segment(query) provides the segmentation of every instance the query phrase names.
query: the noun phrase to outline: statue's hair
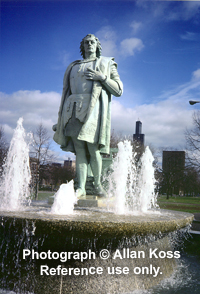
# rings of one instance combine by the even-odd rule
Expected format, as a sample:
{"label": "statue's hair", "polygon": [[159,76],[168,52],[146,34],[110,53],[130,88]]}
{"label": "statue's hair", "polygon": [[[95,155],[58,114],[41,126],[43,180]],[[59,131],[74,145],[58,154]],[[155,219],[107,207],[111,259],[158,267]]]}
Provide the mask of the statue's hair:
{"label": "statue's hair", "polygon": [[101,44],[98,38],[93,34],[89,34],[85,36],[82,40],[80,44],[80,51],[83,58],[85,58],[84,42],[85,38],[88,37],[94,37],[96,39],[97,43],[97,45],[96,56],[99,57],[101,56],[101,51],[102,49]]}

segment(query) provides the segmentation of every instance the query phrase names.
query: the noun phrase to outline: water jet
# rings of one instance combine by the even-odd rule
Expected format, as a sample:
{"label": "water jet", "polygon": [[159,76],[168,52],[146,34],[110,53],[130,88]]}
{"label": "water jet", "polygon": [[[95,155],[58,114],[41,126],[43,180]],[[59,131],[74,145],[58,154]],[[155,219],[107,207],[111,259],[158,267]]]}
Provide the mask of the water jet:
{"label": "water jet", "polygon": [[[0,254],[1,260],[0,289],[22,293],[44,294],[49,293],[123,293],[138,290],[148,289],[159,283],[164,279],[171,276],[175,269],[179,256],[171,245],[171,236],[185,230],[192,221],[193,215],[186,213],[158,210],[155,207],[154,196],[150,190],[150,200],[146,200],[147,206],[141,201],[141,189],[140,187],[137,205],[133,208],[135,201],[131,198],[132,192],[137,190],[132,183],[140,182],[143,187],[149,181],[140,180],[136,177],[132,177],[133,181],[128,187],[123,183],[123,191],[126,195],[122,203],[119,196],[122,191],[115,181],[110,191],[117,186],[117,200],[114,207],[122,206],[123,210],[113,210],[108,204],[108,211],[104,208],[77,208],[71,213],[61,213],[55,210],[47,203],[32,201],[31,205],[24,205],[22,209],[7,209],[1,208],[0,217],[1,224],[0,229]],[[128,157],[127,161],[130,165],[128,179],[135,168],[134,161]],[[120,147],[127,156],[130,146],[127,142]],[[142,175],[146,174],[145,167],[139,167]],[[120,150],[119,156],[116,160],[120,163]],[[149,210],[150,204],[155,209]],[[137,210],[140,204],[141,209]]]}

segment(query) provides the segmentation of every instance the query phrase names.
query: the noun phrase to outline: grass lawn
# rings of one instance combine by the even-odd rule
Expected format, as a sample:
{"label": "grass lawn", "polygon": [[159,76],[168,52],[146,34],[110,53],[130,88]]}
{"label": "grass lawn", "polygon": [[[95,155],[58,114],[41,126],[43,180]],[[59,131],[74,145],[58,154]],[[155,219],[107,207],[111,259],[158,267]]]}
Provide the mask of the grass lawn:
{"label": "grass lawn", "polygon": [[200,197],[178,197],[180,196],[174,197],[174,196],[167,199],[165,198],[167,197],[162,195],[158,197],[158,203],[160,208],[163,209],[167,209],[181,211],[192,213],[200,213]]}
{"label": "grass lawn", "polygon": [[39,191],[38,194],[38,200],[42,201],[47,200],[49,196],[53,196],[56,192],[44,191]]}

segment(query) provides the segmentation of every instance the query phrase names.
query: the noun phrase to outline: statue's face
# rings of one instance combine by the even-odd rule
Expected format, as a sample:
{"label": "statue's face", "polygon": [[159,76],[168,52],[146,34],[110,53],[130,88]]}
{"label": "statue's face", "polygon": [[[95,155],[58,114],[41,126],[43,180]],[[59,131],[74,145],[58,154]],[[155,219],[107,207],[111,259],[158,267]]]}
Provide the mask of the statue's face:
{"label": "statue's face", "polygon": [[89,54],[96,53],[97,47],[97,42],[95,38],[96,37],[91,36],[91,37],[89,36],[85,38],[84,41],[84,47],[85,53]]}

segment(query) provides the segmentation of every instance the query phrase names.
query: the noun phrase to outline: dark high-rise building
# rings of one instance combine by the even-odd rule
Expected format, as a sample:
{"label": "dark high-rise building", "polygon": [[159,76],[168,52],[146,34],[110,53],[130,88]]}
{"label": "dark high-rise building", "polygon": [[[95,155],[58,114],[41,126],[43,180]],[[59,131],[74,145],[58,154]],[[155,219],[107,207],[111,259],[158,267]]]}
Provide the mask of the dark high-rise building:
{"label": "dark high-rise building", "polygon": [[162,163],[163,175],[163,192],[167,193],[167,195],[173,195],[171,194],[181,195],[183,192],[184,175],[185,167],[185,151],[163,151],[163,159]]}
{"label": "dark high-rise building", "polygon": [[164,172],[171,172],[172,170],[176,170],[183,171],[185,167],[185,151],[163,151],[163,155],[162,168]]}
{"label": "dark high-rise building", "polygon": [[144,145],[144,139],[145,135],[143,134],[142,133],[142,122],[140,121],[136,121],[135,135],[134,133],[133,137],[133,140],[138,142],[143,145]]}

